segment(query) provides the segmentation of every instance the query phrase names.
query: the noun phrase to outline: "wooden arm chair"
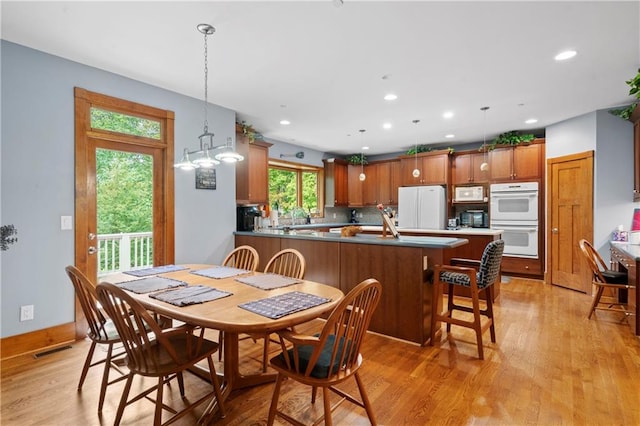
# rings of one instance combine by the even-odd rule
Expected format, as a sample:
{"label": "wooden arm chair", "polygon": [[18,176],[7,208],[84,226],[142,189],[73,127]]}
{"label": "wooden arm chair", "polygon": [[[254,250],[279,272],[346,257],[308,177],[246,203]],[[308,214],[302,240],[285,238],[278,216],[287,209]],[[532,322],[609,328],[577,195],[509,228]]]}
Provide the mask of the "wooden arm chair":
{"label": "wooden arm chair", "polygon": [[627,273],[608,269],[603,259],[590,243],[585,239],[579,240],[579,246],[592,272],[592,283],[596,288],[596,293],[591,305],[588,315],[589,320],[596,309],[621,312],[627,315],[633,314],[627,310],[624,301],[607,303],[607,306],[601,306],[601,299],[605,289],[626,290],[635,286],[629,285]]}
{"label": "wooden arm chair", "polygon": [[[476,335],[479,359],[484,359],[482,335],[485,330],[490,328],[491,342],[496,342],[493,314],[493,303],[490,289],[500,276],[500,268],[504,246],[504,240],[496,240],[489,243],[485,248],[481,259],[478,264],[478,271],[474,268],[449,265],[436,265],[433,276],[435,295],[433,302],[434,312],[432,316],[430,345],[435,345],[436,325],[439,321],[447,323],[447,333],[450,333],[452,324],[473,329]],[[472,306],[456,304],[454,300],[454,286],[463,286],[470,289]],[[444,284],[448,285],[448,303],[447,310],[443,312],[437,312],[439,303],[442,297],[443,288]],[[452,317],[455,310],[473,313],[473,321],[468,321]],[[480,292],[485,292],[486,304],[485,310],[480,308]],[[481,316],[484,316],[489,319],[482,324]],[[465,259],[466,264],[471,262]]]}
{"label": "wooden arm chair", "polygon": [[[82,310],[88,324],[87,336],[91,339],[91,345],[87,354],[81,374],[77,390],[81,390],[87,375],[89,368],[104,363],[103,373],[99,396],[98,413],[102,411],[107,386],[122,380],[126,378],[125,373],[112,361],[124,355],[124,351],[114,353],[113,349],[121,340],[113,323],[99,307],[95,286],[89,280],[77,267],[69,265],[65,270],[73,285]],[[107,346],[106,357],[92,363],[95,348],[98,344]],[[111,367],[121,375],[109,382],[109,375]]]}
{"label": "wooden arm chair", "polygon": [[306,261],[303,255],[298,251],[294,249],[284,249],[274,255],[267,264],[264,270],[265,273],[273,273],[297,279],[303,279],[305,274],[306,265]]}
{"label": "wooden arm chair", "polygon": [[[317,388],[323,388],[324,421],[327,426],[332,424],[331,412],[346,399],[365,409],[371,424],[376,424],[373,411],[358,371],[362,364],[361,346],[372,316],[380,300],[382,287],[377,280],[370,278],[360,283],[345,296],[330,314],[320,333],[314,336],[300,335],[291,329],[278,331],[282,350],[281,354],[271,359],[271,365],[278,373],[268,417],[268,425],[273,425],[276,415],[296,425],[303,424],[277,408],[283,379],[288,378],[312,387],[311,404],[315,403]],[[354,376],[360,393],[361,401],[334,386]],[[330,400],[330,390],[341,396],[341,400],[332,406]],[[292,348],[288,349],[287,344],[293,344]]]}
{"label": "wooden arm chair", "polygon": [[[126,406],[143,398],[147,398],[150,393],[156,391],[154,425],[161,425],[163,408],[175,413],[165,424],[174,422],[214,395],[222,416],[225,416],[223,401],[212,356],[218,349],[218,344],[204,338],[204,329],[187,325],[170,329],[162,329],[150,313],[145,310],[143,306],[118,286],[108,283],[100,283],[97,287],[98,299],[113,321],[124,345],[129,373],[118,408],[114,424],[119,425]],[[208,363],[212,390],[195,401],[187,404],[185,408],[177,413],[162,403],[164,385],[177,377],[181,397],[185,399],[184,383],[182,374],[186,369],[205,359]],[[158,378],[157,384],[129,400],[129,394],[133,379],[136,375]],[[145,332],[146,327],[152,331],[155,339],[151,339],[150,335]]]}

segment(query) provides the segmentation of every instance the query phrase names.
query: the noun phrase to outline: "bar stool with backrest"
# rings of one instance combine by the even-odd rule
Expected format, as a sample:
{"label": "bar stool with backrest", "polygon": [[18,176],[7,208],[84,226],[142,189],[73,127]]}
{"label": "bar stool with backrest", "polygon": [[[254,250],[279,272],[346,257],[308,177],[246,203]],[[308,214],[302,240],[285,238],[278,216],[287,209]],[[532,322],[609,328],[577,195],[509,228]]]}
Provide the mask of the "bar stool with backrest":
{"label": "bar stool with backrest", "polygon": [[[380,300],[382,287],[377,280],[371,278],[362,282],[350,291],[330,313],[320,333],[312,336],[298,334],[292,329],[278,331],[282,350],[281,354],[271,359],[270,364],[278,373],[270,408],[267,424],[273,425],[276,415],[296,425],[302,424],[287,413],[278,409],[278,402],[284,379],[288,378],[312,387],[311,404],[315,403],[318,388],[322,389],[324,416],[312,424],[318,424],[324,419],[326,425],[332,425],[331,412],[346,400],[364,408],[372,425],[376,424],[373,410],[365,390],[359,371],[363,361],[360,349],[372,316]],[[335,386],[346,380],[354,376],[360,395],[359,400]],[[329,390],[342,397],[336,404],[331,404]]]}
{"label": "bar stool with backrest", "polygon": [[[73,285],[82,310],[88,323],[87,335],[91,340],[91,345],[87,354],[78,385],[78,390],[81,391],[89,369],[94,366],[104,364],[98,404],[98,413],[102,411],[107,386],[127,378],[125,373],[112,361],[124,355],[124,351],[113,353],[114,345],[119,344],[121,340],[112,321],[100,308],[95,287],[83,273],[77,267],[68,265],[65,270]],[[107,346],[106,356],[96,362],[92,362],[95,349],[98,344]],[[121,375],[109,382],[109,375],[111,367]]]}
{"label": "bar stool with backrest", "polygon": [[[450,333],[452,324],[473,329],[476,334],[479,360],[484,358],[482,335],[485,330],[490,328],[491,342],[496,342],[493,312],[493,305],[491,287],[496,281],[500,274],[500,268],[504,246],[504,240],[495,240],[486,245],[480,261],[464,260],[465,265],[474,263],[478,265],[478,270],[472,267],[465,267],[449,265],[436,265],[433,276],[435,296],[433,300],[433,312],[431,326],[431,335],[430,344],[435,345],[436,323],[440,321],[447,323],[447,333]],[[471,295],[471,307],[454,303],[455,286],[461,286],[469,288]],[[448,303],[447,310],[443,312],[437,312],[437,307],[442,297],[443,288],[444,284],[448,285]],[[473,313],[473,320],[469,321],[452,317],[455,310]],[[486,304],[485,310],[480,308],[480,292],[485,292]],[[482,322],[482,316],[487,317],[487,321]]]}
{"label": "bar stool with backrest", "polygon": [[[174,422],[204,402],[215,396],[221,415],[225,416],[224,404],[212,356],[219,348],[217,343],[204,338],[204,328],[187,325],[169,329],[163,329],[146,309],[125,291],[116,285],[102,282],[96,288],[98,299],[113,321],[126,351],[126,360],[129,372],[117,411],[114,424],[119,425],[126,406],[148,396],[155,391],[156,395],[155,402],[154,425],[160,425],[162,421],[162,409],[168,409],[174,415],[163,424]],[[186,399],[183,377],[183,371],[206,359],[209,369],[209,379],[212,384],[212,390],[194,401]],[[163,393],[164,385],[177,378],[180,395],[187,405],[178,412],[163,404]],[[157,378],[157,384],[143,391],[129,400],[129,395],[135,375]],[[145,328],[149,329],[153,333],[146,333]]]}
{"label": "bar stool with backrest", "polygon": [[633,313],[626,309],[626,302],[622,301],[607,303],[608,306],[600,306],[603,293],[605,289],[624,290],[635,287],[628,284],[628,276],[627,272],[615,271],[607,268],[603,259],[590,243],[585,239],[579,240],[579,246],[587,262],[592,273],[592,283],[596,288],[596,293],[591,305],[588,315],[589,320],[596,309],[620,312],[630,316]]}

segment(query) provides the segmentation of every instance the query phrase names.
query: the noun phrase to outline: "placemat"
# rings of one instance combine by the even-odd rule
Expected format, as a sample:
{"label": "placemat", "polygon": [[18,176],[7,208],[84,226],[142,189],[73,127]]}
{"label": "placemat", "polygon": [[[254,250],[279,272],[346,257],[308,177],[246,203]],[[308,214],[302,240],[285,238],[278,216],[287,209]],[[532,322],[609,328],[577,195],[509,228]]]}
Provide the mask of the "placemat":
{"label": "placemat", "polygon": [[184,270],[189,268],[183,266],[169,265],[165,265],[163,266],[159,266],[151,268],[141,269],[137,270],[125,271],[124,273],[138,277],[142,277],[160,274],[170,272]]}
{"label": "placemat", "polygon": [[182,281],[161,277],[150,277],[117,284],[120,288],[139,294],[147,293],[172,288],[188,285]]}
{"label": "placemat", "polygon": [[216,279],[228,278],[239,275],[250,273],[251,271],[244,269],[222,266],[218,266],[206,269],[191,271],[192,274],[194,274]]}
{"label": "placemat", "polygon": [[238,305],[241,308],[271,319],[277,319],[287,315],[307,309],[329,302],[331,299],[325,298],[302,292],[295,291],[289,293],[245,303]]}
{"label": "placemat", "polygon": [[232,295],[232,293],[218,290],[211,287],[200,285],[195,285],[173,290],[170,290],[150,295],[149,297],[178,306],[185,306],[202,303],[218,299]]}
{"label": "placemat", "polygon": [[288,286],[302,282],[302,281],[297,279],[276,274],[268,273],[267,274],[263,274],[245,277],[236,278],[236,281],[246,284],[265,290],[269,290]]}

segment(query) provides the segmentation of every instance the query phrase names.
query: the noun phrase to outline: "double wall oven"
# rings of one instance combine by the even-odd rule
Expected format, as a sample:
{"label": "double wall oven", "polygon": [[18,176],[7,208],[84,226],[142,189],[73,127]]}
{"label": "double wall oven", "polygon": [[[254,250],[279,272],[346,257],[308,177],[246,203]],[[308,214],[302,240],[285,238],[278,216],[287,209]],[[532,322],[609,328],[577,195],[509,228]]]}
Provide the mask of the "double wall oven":
{"label": "double wall oven", "polygon": [[538,182],[523,182],[515,183],[491,184],[490,189],[490,228],[503,230],[503,238],[505,242],[504,255],[521,257],[538,258],[538,205],[539,201],[538,190]]}

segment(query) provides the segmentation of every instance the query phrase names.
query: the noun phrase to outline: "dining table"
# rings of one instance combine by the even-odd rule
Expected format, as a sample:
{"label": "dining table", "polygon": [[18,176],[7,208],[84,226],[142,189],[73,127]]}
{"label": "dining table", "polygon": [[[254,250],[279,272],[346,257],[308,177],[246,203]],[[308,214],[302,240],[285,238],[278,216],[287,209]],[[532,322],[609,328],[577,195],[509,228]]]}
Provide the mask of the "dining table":
{"label": "dining table", "polygon": [[[239,333],[266,334],[297,325],[318,318],[335,307],[344,296],[340,289],[327,284],[306,280],[297,280],[265,273],[245,271],[231,271],[235,268],[227,268],[233,275],[225,274],[225,267],[216,265],[196,264],[185,264],[170,268],[160,267],[154,272],[160,272],[141,277],[124,273],[117,273],[103,277],[99,280],[118,284],[127,290],[126,285],[142,283],[141,279],[154,278],[174,280],[194,290],[200,286],[217,289],[223,296],[214,300],[189,304],[182,306],[165,302],[157,298],[160,293],[169,294],[180,287],[147,292],[127,292],[146,309],[164,317],[177,320],[188,324],[217,330],[224,332],[222,388],[223,401],[233,390],[275,381],[276,374],[272,372],[260,372],[245,374],[240,373]],[[248,310],[243,306],[259,304],[263,301],[286,298],[292,295],[300,295],[309,297],[320,298],[322,303],[273,318]],[[193,371],[204,378],[208,377],[208,371]],[[285,285],[274,287],[273,282],[279,282]]]}

